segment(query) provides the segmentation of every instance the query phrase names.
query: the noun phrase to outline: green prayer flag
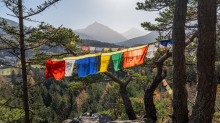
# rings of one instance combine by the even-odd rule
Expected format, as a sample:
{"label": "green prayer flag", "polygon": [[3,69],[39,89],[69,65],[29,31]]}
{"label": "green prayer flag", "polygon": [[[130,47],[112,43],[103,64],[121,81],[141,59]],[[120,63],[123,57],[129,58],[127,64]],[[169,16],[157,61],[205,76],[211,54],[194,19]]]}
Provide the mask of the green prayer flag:
{"label": "green prayer flag", "polygon": [[194,37],[193,43],[196,43],[197,41],[196,37],[195,39]]}
{"label": "green prayer flag", "polygon": [[115,71],[116,71],[120,70],[120,63],[123,53],[119,53],[119,54],[112,55],[112,58],[114,66]]}
{"label": "green prayer flag", "polygon": [[170,86],[168,84],[166,87],[166,90],[169,90],[170,88]]}
{"label": "green prayer flag", "polygon": [[77,50],[80,51],[81,51],[82,47],[83,46],[77,45],[76,46]]}
{"label": "green prayer flag", "polygon": [[196,59],[196,55],[193,60],[195,63]]}

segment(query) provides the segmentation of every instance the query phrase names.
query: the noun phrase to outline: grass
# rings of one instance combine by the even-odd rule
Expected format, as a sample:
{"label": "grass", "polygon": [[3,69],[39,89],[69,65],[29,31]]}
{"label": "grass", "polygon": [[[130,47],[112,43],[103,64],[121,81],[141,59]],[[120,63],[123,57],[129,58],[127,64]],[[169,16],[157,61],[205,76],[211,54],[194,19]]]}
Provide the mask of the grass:
{"label": "grass", "polygon": [[4,68],[2,69],[1,67],[0,71],[0,75],[11,75],[11,68]]}

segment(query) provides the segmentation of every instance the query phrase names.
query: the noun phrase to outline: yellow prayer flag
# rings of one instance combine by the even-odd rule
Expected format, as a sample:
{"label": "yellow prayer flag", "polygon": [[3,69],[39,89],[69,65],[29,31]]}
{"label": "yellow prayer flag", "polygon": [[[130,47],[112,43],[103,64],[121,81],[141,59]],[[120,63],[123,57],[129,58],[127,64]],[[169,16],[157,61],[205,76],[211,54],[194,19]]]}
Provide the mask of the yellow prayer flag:
{"label": "yellow prayer flag", "polygon": [[190,44],[191,46],[195,46],[193,45],[196,43],[192,42]]}
{"label": "yellow prayer flag", "polygon": [[70,45],[71,43],[71,45],[75,45],[75,41],[71,41]]}
{"label": "yellow prayer flag", "polygon": [[173,92],[172,89],[169,89],[168,92],[170,94],[174,93]]}
{"label": "yellow prayer flag", "polygon": [[110,55],[108,56],[101,56],[101,62],[100,71],[98,72],[103,72],[107,71],[107,68],[109,63]]}

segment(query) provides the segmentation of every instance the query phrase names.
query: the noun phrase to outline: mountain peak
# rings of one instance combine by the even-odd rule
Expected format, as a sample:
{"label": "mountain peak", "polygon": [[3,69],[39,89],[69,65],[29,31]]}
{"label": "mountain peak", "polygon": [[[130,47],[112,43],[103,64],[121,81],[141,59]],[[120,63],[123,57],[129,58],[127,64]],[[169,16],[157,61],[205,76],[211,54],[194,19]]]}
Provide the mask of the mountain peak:
{"label": "mountain peak", "polygon": [[146,35],[148,33],[150,32],[148,32],[142,31],[134,27],[132,28],[127,31],[121,34],[123,35],[123,36],[129,39],[130,39],[141,36]]}

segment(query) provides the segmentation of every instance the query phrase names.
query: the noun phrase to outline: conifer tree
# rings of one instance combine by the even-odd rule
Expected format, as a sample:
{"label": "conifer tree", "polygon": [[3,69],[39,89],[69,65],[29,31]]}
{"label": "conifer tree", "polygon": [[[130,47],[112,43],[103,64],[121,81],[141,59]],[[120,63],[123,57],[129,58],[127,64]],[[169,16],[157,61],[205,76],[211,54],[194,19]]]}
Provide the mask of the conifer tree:
{"label": "conifer tree", "polygon": [[17,81],[17,76],[14,70],[11,72],[11,81],[14,85]]}

